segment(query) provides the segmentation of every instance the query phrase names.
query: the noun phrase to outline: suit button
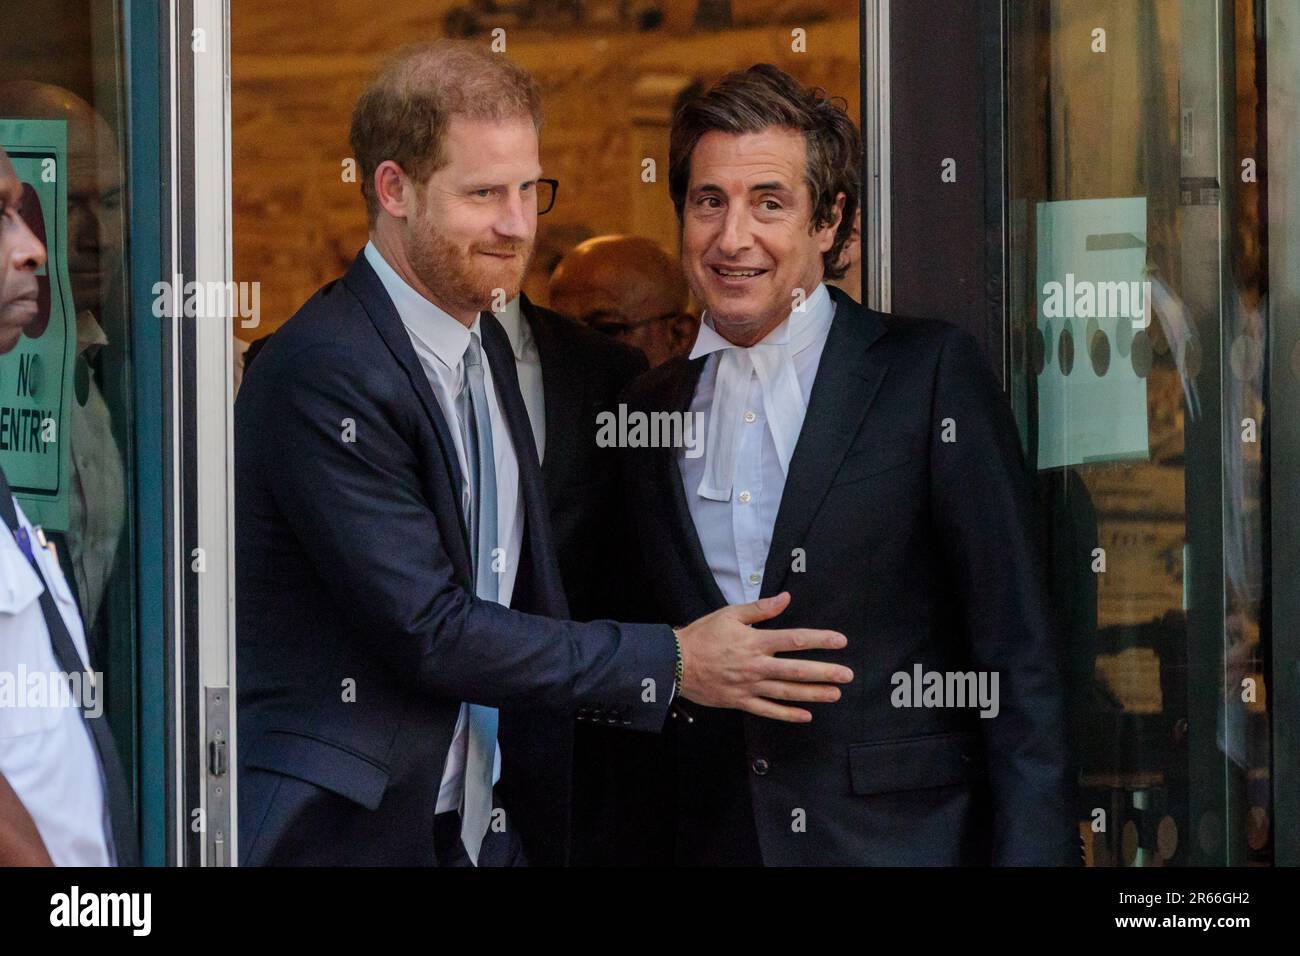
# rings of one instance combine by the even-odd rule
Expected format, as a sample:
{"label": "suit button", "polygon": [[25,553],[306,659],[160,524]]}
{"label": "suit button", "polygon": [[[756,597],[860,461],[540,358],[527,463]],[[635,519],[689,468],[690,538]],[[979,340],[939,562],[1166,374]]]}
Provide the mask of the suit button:
{"label": "suit button", "polygon": [[756,775],[763,776],[769,772],[770,764],[766,758],[759,757],[752,760],[751,768]]}

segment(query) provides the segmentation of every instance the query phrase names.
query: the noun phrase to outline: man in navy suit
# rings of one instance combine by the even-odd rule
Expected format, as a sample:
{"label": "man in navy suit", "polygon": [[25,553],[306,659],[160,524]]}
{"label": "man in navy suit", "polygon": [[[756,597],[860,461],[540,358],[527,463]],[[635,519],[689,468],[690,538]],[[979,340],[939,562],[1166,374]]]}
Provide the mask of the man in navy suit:
{"label": "man in navy suit", "polygon": [[684,864],[1062,864],[1078,862],[1059,666],[1031,522],[1031,487],[1009,407],[973,339],[952,325],[882,316],[822,282],[838,276],[857,205],[859,137],[850,119],[819,90],[807,90],[775,67],[762,65],[729,76],[675,114],[670,147],[670,190],[681,223],[684,270],[706,312],[692,353],[645,373],[624,394],[632,413],[702,412],[710,421],[703,456],[689,457],[672,448],[625,451],[628,498],[657,614],[672,620],[788,591],[794,598],[782,622],[835,628],[850,636],[846,652],[810,655],[849,663],[858,677],[834,706],[815,705],[812,724],[772,723],[704,702],[664,735],[661,759],[628,761],[618,815],[626,822],[625,856]]}
{"label": "man in navy suit", "polygon": [[504,58],[465,44],[442,40],[400,55],[357,101],[351,135],[370,221],[370,241],[343,277],[323,287],[274,335],[242,384],[236,408],[240,860],[247,864],[496,864],[565,862],[569,838],[574,719],[657,733],[677,699],[715,703],[782,720],[811,719],[797,701],[834,699],[853,674],[835,663],[775,656],[784,650],[842,648],[843,635],[820,630],[761,631],[750,626],[783,610],[789,597],[724,609],[682,626],[569,622],[531,430],[506,334],[492,315],[518,292],[533,245],[542,177],[538,160],[539,94],[532,78]]}

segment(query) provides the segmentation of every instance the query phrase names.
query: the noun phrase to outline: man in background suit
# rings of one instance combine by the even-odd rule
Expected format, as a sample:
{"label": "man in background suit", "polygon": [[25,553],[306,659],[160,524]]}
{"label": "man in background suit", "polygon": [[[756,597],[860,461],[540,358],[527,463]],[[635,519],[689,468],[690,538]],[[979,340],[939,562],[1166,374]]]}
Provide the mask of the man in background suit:
{"label": "man in background suit", "polygon": [[[837,276],[857,204],[858,135],[850,120],[818,90],[806,90],[774,66],[762,65],[732,75],[675,114],[670,147],[670,190],[682,227],[683,265],[706,315],[690,357],[652,369],[624,396],[633,410],[702,413],[709,422],[703,457],[690,458],[675,450],[637,449],[626,452],[629,501],[658,614],[672,621],[788,589],[794,598],[781,622],[837,628],[849,636],[848,650],[810,655],[849,664],[858,676],[832,708],[814,703],[812,724],[767,724],[734,712],[686,704],[693,721],[677,720],[665,739],[665,763],[624,773],[628,828],[652,857],[681,864],[1063,864],[1078,861],[1063,720],[1062,683],[1031,526],[1031,489],[1009,408],[973,339],[944,322],[896,319],[862,307],[822,279]],[[918,673],[969,676],[987,700],[899,692]]]}
{"label": "man in background suit", "polygon": [[[495,314],[509,340],[539,457],[559,567],[571,617],[579,622],[607,618],[627,619],[634,604],[635,573],[629,573],[634,555],[623,519],[623,494],[617,448],[597,445],[595,424],[599,413],[614,409],[619,392],[648,366],[643,352],[533,303],[522,292]],[[620,750],[639,744],[619,729],[582,718],[574,731],[571,862],[578,864],[609,862],[603,851],[609,826],[610,767]]]}
{"label": "man in background suit", "polygon": [[780,612],[788,598],[718,612],[682,627],[568,621],[538,462],[508,337],[486,308],[517,295],[534,242],[538,210],[540,97],[533,78],[504,58],[469,44],[443,40],[407,51],[381,72],[354,109],[351,137],[370,223],[370,240],[342,279],[328,284],[276,333],[244,378],[236,404],[237,581],[241,861],[250,864],[498,864],[565,862],[569,838],[573,720],[577,717],[658,733],[674,698],[716,701],[780,719],[808,719],[807,712],[776,703],[796,691],[822,694],[853,677],[843,666],[775,657],[784,650],[842,647],[844,636],[823,630],[759,631],[748,625]]}
{"label": "man in background suit", "polygon": [[627,543],[618,528],[623,514],[617,449],[597,446],[596,416],[615,407],[618,394],[636,376],[647,368],[646,358],[634,347],[617,342],[549,309],[538,306],[521,293],[495,314],[509,339],[540,462],[561,575],[572,618],[581,621],[618,616],[626,605],[619,595],[629,586],[622,568]]}

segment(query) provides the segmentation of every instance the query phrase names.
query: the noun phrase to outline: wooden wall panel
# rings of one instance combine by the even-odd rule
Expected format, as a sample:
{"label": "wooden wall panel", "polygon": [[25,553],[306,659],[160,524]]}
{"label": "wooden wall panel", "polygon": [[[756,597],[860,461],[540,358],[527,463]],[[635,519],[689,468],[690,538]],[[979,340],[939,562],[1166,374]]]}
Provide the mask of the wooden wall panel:
{"label": "wooden wall panel", "polygon": [[[273,4],[234,0],[232,7],[232,128],[235,280],[261,282],[262,325],[236,333],[249,339],[268,334],[325,282],[341,273],[366,240],[365,215],[357,184],[342,181],[342,163],[349,157],[347,135],[353,102],[382,62],[405,44],[439,36],[452,3],[396,0],[380,9],[348,0],[290,0]],[[666,139],[633,115],[647,86],[714,80],[727,71],[767,60],[844,98],[855,121],[859,116],[859,29],[856,3],[839,0],[733,2],[730,29],[693,28],[675,0],[665,8],[667,26],[646,32],[590,25],[593,18],[611,19],[610,9],[591,8],[586,26],[549,28],[519,25],[503,15],[509,57],[535,74],[543,93],[542,161],[547,174],[561,180],[560,202],[540,224],[538,260],[550,260],[587,235],[636,231],[675,249],[676,223],[667,193]],[[641,183],[641,152],[659,142],[657,183]],[[791,29],[806,29],[806,52],[792,52]],[[636,190],[655,191],[657,203]],[[490,42],[485,33],[471,42]]]}

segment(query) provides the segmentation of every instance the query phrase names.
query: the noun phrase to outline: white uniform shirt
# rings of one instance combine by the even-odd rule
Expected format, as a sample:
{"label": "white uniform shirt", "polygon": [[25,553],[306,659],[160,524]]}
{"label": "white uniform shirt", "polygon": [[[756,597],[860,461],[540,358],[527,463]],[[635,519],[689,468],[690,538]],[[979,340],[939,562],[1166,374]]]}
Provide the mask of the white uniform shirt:
{"label": "white uniform shirt", "polygon": [[[466,450],[461,439],[456,400],[465,379],[463,357],[472,334],[480,334],[480,320],[470,329],[423,297],[397,274],[372,243],[367,243],[364,253],[394,303],[442,411],[455,445],[462,476],[461,501],[467,509],[470,499]],[[499,546],[505,549],[499,583],[499,604],[510,606],[523,538],[524,513],[520,496],[518,464],[513,442],[497,398],[488,353],[483,348],[484,384],[489,407],[496,472]],[[460,808],[468,743],[467,707],[462,703],[443,774],[436,811],[440,813]],[[493,783],[500,777],[500,751],[499,744],[494,757]]]}
{"label": "white uniform shirt", "polygon": [[[0,770],[34,821],[53,863],[60,866],[111,866],[108,811],[99,759],[91,734],[76,705],[62,689],[66,686],[39,602],[44,587],[8,528],[0,521]],[[18,507],[19,525],[27,529],[41,573],[50,584],[53,600],[84,664],[88,657],[81,618],[53,553],[39,545],[30,522]],[[101,709],[103,684],[95,690]],[[37,683],[44,697],[36,698]]]}

